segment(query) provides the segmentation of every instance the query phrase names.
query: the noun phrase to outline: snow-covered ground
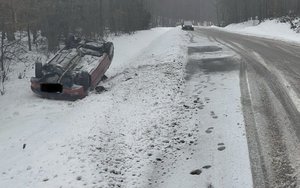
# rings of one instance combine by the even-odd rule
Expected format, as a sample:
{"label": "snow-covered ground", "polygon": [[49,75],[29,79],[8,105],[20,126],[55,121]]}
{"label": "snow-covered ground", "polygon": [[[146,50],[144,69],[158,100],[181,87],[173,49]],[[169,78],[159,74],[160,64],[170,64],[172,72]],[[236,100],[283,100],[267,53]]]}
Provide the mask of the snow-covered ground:
{"label": "snow-covered ground", "polygon": [[[186,65],[190,59],[198,60],[223,56],[223,52],[196,54],[188,55],[187,50],[190,45],[211,45],[206,38],[192,37],[178,28],[158,28],[147,31],[141,31],[131,35],[113,38],[116,50],[112,66],[107,73],[109,79],[102,84],[109,90],[101,94],[92,93],[84,99],[74,102],[49,100],[36,97],[30,90],[29,80],[34,71],[31,66],[26,67],[22,64],[14,65],[17,70],[26,70],[26,78],[18,79],[18,71],[11,73],[6,85],[6,94],[0,97],[0,187],[98,187],[164,187],[164,188],[205,186],[222,187],[251,187],[252,183],[246,138],[240,101],[239,78],[238,70],[208,73],[203,69],[187,78]],[[192,170],[200,175],[191,175]],[[225,55],[233,55],[225,51]]]}
{"label": "snow-covered ground", "polygon": [[[191,187],[252,187],[252,180],[243,119],[240,101],[239,74],[239,57],[227,48],[219,44],[208,41],[207,38],[197,35],[189,35],[191,43],[188,46],[188,63],[186,69],[186,76],[185,89],[183,95],[186,99],[184,101],[187,108],[185,114],[187,117],[181,124],[197,138],[196,144],[185,148],[179,156],[174,168],[173,174],[159,187],[168,187],[172,188]],[[200,176],[191,176],[190,173],[198,171]]]}
{"label": "snow-covered ground", "polygon": [[[134,59],[144,51],[151,43],[155,42],[155,40],[161,40],[162,35],[172,29],[171,28],[161,27],[162,28],[157,28],[140,32],[137,32],[133,35],[124,35],[121,37],[108,37],[107,40],[109,41],[113,41],[114,43],[115,51],[116,55],[115,55],[113,63],[110,68],[108,74],[114,74],[118,73],[122,71],[126,68],[128,68],[128,64],[129,64],[133,63]],[[160,47],[159,50],[161,49]]]}
{"label": "snow-covered ground", "polygon": [[290,28],[292,26],[288,23],[281,23],[277,20],[266,20],[258,25],[259,22],[256,20],[251,20],[246,22],[235,24],[231,24],[227,26],[224,28],[219,28],[223,30],[224,30],[241,34],[258,36],[268,38],[287,41],[300,43],[300,33],[298,33]]}

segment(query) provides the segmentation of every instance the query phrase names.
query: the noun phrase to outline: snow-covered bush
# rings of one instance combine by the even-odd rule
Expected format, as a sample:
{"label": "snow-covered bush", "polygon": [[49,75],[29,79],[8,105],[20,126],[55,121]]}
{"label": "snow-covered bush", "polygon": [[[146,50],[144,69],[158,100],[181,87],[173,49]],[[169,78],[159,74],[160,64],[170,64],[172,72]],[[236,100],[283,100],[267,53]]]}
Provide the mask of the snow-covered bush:
{"label": "snow-covered bush", "polygon": [[300,32],[300,18],[295,16],[282,16],[284,17],[280,17],[279,20],[278,18],[279,22],[284,23],[288,23],[292,26],[289,26],[298,33]]}
{"label": "snow-covered bush", "polygon": [[[15,32],[16,40],[12,41],[7,40],[5,34],[0,42],[0,95],[4,95],[6,91],[5,88],[5,83],[11,76],[15,76],[16,78],[23,79],[26,75],[26,71],[31,68],[34,63],[37,59],[42,59],[40,58],[46,59],[46,55],[47,49],[42,50],[47,44],[41,39],[37,41],[35,47],[30,52],[28,49],[28,42],[27,35],[22,32]],[[0,36],[1,38],[1,33]]]}

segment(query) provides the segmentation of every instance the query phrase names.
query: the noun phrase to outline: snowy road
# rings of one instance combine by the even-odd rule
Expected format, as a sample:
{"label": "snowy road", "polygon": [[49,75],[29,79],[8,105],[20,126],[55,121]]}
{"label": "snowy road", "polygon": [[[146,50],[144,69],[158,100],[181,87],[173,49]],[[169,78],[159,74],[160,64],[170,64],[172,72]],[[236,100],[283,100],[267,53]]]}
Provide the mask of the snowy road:
{"label": "snowy road", "polygon": [[0,98],[0,158],[0,187],[31,187],[93,187],[152,188],[235,187],[252,188],[252,177],[241,100],[239,69],[240,65],[238,56],[229,48],[215,41],[210,41],[198,32],[187,32],[177,28],[157,28],[138,32],[133,35],[126,35],[112,39],[116,47],[116,53],[112,66],[107,73],[108,79],[101,84],[108,90],[100,95],[93,92],[85,99],[74,102],[49,100],[36,97],[29,89],[29,80],[34,71],[31,66],[25,67],[21,64],[14,65],[16,70],[26,70],[26,77],[18,80],[16,72],[12,72],[6,84],[7,93]]}
{"label": "snowy road", "polygon": [[243,107],[245,119],[254,183],[255,187],[297,187],[300,185],[299,181],[300,149],[299,141],[300,135],[300,54],[300,45],[287,42],[230,33],[215,29],[205,29],[203,28],[196,31],[196,35],[207,36],[209,40],[222,44],[230,48],[241,56],[241,71],[240,75],[241,83]]}

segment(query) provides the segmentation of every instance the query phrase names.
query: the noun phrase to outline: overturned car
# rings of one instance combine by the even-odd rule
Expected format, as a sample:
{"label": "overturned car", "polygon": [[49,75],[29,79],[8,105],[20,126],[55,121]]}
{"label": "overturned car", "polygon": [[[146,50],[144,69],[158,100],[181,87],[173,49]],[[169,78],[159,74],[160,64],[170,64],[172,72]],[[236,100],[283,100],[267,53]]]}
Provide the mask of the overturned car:
{"label": "overturned car", "polygon": [[103,41],[103,42],[83,40],[73,38],[66,43],[66,47],[61,50],[49,61],[45,64],[39,63],[35,63],[35,77],[31,77],[31,88],[33,92],[42,97],[53,99],[75,100],[85,98],[88,94],[89,90],[96,88],[100,81],[106,78],[105,73],[111,64],[114,54],[114,48],[113,43]]}

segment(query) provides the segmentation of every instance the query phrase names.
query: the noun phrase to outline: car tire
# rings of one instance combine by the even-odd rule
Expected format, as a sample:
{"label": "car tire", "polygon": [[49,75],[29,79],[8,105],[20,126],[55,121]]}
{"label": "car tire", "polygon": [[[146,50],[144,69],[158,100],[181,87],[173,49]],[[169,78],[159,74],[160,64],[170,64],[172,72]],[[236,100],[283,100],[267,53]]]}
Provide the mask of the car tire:
{"label": "car tire", "polygon": [[105,44],[105,51],[108,55],[109,59],[112,60],[114,55],[114,46],[112,42],[108,42],[106,43]]}
{"label": "car tire", "polygon": [[91,83],[90,76],[88,72],[82,72],[80,78],[79,84],[83,86],[83,87],[86,92],[89,88]]}
{"label": "car tire", "polygon": [[42,63],[38,62],[36,62],[35,65],[35,77],[38,78],[42,78],[43,77],[42,68]]}

